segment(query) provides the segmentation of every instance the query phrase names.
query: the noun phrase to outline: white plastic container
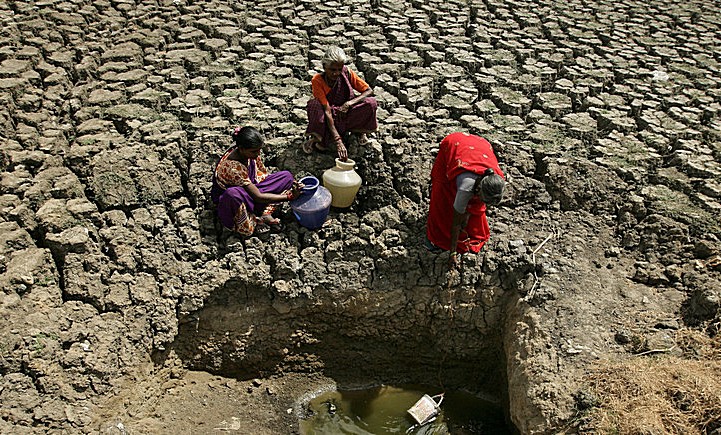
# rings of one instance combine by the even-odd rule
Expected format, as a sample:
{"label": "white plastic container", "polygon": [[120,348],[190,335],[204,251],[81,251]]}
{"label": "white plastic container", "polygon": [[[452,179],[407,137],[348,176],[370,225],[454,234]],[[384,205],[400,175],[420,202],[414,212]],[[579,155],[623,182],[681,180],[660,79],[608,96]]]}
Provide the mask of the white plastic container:
{"label": "white plastic container", "polygon": [[[439,413],[440,405],[443,400],[443,393],[432,397],[427,394],[425,394],[407,411],[419,425],[423,425],[429,422]],[[437,402],[433,399],[440,397],[439,401]]]}
{"label": "white plastic container", "polygon": [[362,183],[362,178],[354,171],[355,162],[349,158],[345,162],[337,158],[335,158],[336,165],[324,172],[322,177],[324,186],[331,192],[332,196],[331,204],[333,207],[344,208],[349,207],[353,202],[358,191]]}

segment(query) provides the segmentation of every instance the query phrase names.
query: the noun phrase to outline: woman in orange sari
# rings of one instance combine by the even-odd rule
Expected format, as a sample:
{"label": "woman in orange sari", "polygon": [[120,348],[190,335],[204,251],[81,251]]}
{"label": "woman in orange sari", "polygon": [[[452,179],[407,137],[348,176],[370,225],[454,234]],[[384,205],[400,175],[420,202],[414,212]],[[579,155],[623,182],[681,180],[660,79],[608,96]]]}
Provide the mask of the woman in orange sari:
{"label": "woman in orange sari", "polygon": [[377,130],[376,108],[377,104],[370,86],[345,65],[349,60],[344,51],[338,47],[329,47],[322,60],[324,72],[314,76],[311,81],[313,97],[307,104],[308,124],[306,132],[308,139],[303,145],[303,150],[309,154],[315,150],[326,151],[331,144],[335,144],[340,160],[346,160],[348,155],[344,140],[350,132],[360,134],[359,143],[367,142],[365,134]]}

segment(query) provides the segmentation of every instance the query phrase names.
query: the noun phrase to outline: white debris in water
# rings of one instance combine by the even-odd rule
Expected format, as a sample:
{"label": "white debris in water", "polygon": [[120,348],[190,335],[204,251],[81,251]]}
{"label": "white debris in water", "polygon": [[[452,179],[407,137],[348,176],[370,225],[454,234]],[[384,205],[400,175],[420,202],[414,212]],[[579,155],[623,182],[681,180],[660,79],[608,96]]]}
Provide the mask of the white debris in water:
{"label": "white debris in water", "polygon": [[231,417],[231,423],[229,423],[225,420],[224,420],[219,423],[219,427],[215,427],[214,430],[227,431],[236,431],[240,429],[241,427],[240,419],[237,417]]}

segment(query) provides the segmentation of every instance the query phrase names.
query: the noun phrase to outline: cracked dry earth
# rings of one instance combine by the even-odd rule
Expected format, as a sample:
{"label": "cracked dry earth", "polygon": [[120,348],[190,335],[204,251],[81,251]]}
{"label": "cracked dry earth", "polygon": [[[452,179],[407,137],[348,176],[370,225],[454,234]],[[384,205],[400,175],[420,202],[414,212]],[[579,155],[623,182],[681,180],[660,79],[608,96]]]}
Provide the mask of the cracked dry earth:
{"label": "cracked dry earth", "polygon": [[[721,208],[721,15],[716,1],[419,1],[277,2],[161,0],[7,0],[0,7],[0,433],[297,433],[304,400],[325,388],[426,381],[495,397],[520,433],[552,433],[572,418],[585,371],[600,361],[673,346],[673,330],[715,319],[721,298],[720,216]],[[241,239],[220,227],[209,199],[212,164],[230,144],[229,133],[234,125],[252,125],[264,131],[267,165],[317,177],[334,162],[331,154],[304,155],[300,150],[312,75],[326,46],[338,44],[352,56],[352,66],[376,91],[380,129],[369,145],[349,147],[364,183],[350,210],[333,210],[324,228],[307,232],[284,211],[285,232]],[[430,168],[440,139],[451,131],[466,131],[489,138],[510,181],[505,203],[490,212],[492,238],[478,257],[465,256],[462,275],[446,276],[447,254],[433,255],[422,248]]]}

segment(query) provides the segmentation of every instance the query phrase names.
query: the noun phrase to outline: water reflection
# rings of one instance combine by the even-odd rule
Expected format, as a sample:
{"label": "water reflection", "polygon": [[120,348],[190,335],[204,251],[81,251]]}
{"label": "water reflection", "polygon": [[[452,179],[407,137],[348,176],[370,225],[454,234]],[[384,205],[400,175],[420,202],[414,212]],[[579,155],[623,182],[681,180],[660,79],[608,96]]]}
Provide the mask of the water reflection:
{"label": "water reflection", "polygon": [[380,386],[362,390],[333,391],[322,394],[312,399],[308,405],[311,415],[308,419],[301,421],[301,433],[305,435],[338,435],[342,434],[363,435],[409,434],[418,435],[446,435],[496,434],[502,435],[511,433],[505,423],[500,405],[460,391],[446,391],[444,400],[437,418],[424,426],[418,426],[407,412],[424,394],[434,395],[440,393],[437,388],[418,386]]}

